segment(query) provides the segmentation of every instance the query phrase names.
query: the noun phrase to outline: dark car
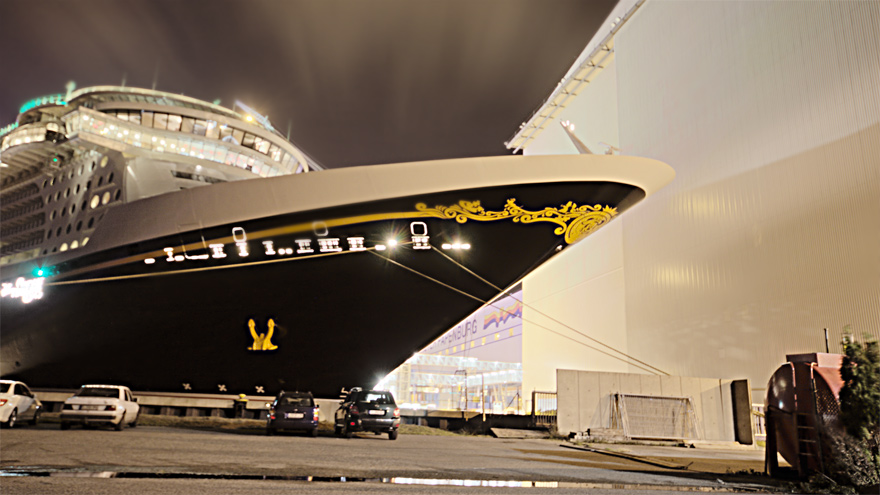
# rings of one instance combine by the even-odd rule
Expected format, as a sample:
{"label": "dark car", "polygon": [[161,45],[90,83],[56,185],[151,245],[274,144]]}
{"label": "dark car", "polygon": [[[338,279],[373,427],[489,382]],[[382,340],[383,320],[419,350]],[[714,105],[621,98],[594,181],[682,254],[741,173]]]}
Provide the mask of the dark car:
{"label": "dark car", "polygon": [[391,393],[386,391],[364,390],[354,387],[345,397],[335,415],[335,431],[336,435],[350,438],[354,432],[367,431],[378,433],[388,433],[389,439],[394,441],[397,437],[400,424],[400,412]]}
{"label": "dark car", "polygon": [[315,404],[314,398],[310,392],[281,392],[270,405],[267,426],[267,434],[272,435],[281,430],[297,430],[306,431],[313,437],[317,436],[319,420],[319,406]]}

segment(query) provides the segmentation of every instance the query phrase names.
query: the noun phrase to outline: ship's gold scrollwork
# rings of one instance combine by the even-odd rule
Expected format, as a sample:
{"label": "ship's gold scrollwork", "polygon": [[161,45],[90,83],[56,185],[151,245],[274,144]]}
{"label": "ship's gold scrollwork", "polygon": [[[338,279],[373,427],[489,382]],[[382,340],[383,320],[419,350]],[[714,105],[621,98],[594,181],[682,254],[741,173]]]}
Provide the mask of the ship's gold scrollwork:
{"label": "ship's gold scrollwork", "polygon": [[555,235],[563,235],[568,245],[576,242],[613,218],[618,213],[616,208],[599,205],[578,205],[571,201],[558,207],[547,207],[538,211],[529,211],[517,205],[515,198],[510,198],[502,211],[488,211],[480,205],[480,201],[460,201],[456,204],[448,206],[437,205],[432,208],[423,203],[417,203],[416,208],[422,215],[446,219],[454,219],[459,223],[464,223],[470,220],[486,222],[507,219],[521,223],[547,222],[556,224]]}
{"label": "ship's gold scrollwork", "polygon": [[268,351],[277,349],[279,347],[271,342],[271,337],[273,336],[275,323],[273,319],[268,319],[268,329],[267,333],[257,334],[255,327],[256,325],[253,319],[249,319],[248,324],[249,330],[253,340],[253,345],[247,349],[249,350],[256,351]]}

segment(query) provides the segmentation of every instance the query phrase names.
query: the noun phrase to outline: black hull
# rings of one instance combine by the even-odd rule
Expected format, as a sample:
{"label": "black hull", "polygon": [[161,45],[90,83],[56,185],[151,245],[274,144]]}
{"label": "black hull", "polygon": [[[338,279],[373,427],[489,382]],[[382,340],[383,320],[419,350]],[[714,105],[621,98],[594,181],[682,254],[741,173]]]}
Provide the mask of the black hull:
{"label": "black hull", "polygon": [[[392,212],[417,212],[419,202],[430,207],[477,200],[487,212],[502,212],[509,198],[525,210],[538,211],[548,207],[561,212],[567,203],[615,207],[618,214],[646,195],[639,187],[611,182],[570,182],[497,187],[402,198],[253,220],[164,238],[93,254],[52,267],[55,275],[47,279],[43,297],[26,305],[19,299],[2,298],[2,339],[5,376],[23,380],[33,387],[75,388],[86,382],[125,384],[136,390],[275,394],[278,390],[309,390],[319,396],[334,397],[342,387],[370,386],[498,292],[434,251],[412,249],[411,222],[424,222],[433,247],[459,240],[472,244],[471,250],[441,250],[500,288],[510,285],[567,244],[556,223],[528,218],[441,218],[433,216],[390,218]],[[237,226],[249,233],[270,232],[266,238],[247,238],[248,258],[236,257],[235,242],[224,242],[227,258],[168,262],[163,255],[147,266],[142,259],[171,246],[179,256],[181,246],[226,237]],[[284,227],[322,221],[330,224],[345,217],[360,220],[329,227],[329,236],[341,239],[342,252],[321,257],[267,255],[262,240],[272,239],[274,249],[297,245],[294,240],[309,238],[318,256],[317,233],[285,231]],[[247,320],[254,319],[257,333],[265,333],[270,317],[277,325],[270,341],[279,348],[255,352]],[[394,232],[404,245],[381,252],[372,249]],[[349,252],[347,238],[362,235],[368,251]],[[191,247],[186,256],[211,254]],[[419,272],[422,276],[393,263],[388,258]]]}

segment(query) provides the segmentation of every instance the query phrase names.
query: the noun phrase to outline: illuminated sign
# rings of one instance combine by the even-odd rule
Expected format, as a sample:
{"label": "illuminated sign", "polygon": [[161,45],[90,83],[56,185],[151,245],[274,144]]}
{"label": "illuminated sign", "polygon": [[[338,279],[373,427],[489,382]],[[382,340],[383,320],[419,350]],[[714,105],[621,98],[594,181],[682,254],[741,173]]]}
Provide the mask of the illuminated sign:
{"label": "illuminated sign", "polygon": [[42,298],[43,294],[43,286],[44,278],[28,279],[19,276],[14,283],[3,283],[0,287],[0,297],[19,298],[26,304],[32,302],[33,300]]}
{"label": "illuminated sign", "polygon": [[256,325],[254,320],[250,319],[248,322],[249,331],[253,339],[253,345],[247,349],[253,351],[268,351],[277,349],[279,347],[271,342],[271,337],[273,336],[275,323],[273,319],[268,319],[268,332],[257,334],[255,327]]}
{"label": "illuminated sign", "polygon": [[58,94],[35,98],[25,103],[20,109],[19,113],[24,113],[29,110],[37,107],[49,104],[66,105],[66,100],[65,95]]}
{"label": "illuminated sign", "polygon": [[[265,256],[273,257],[309,254],[319,253],[329,254],[333,253],[366,251],[365,238],[361,236],[356,236],[344,238],[327,237],[329,230],[324,222],[315,222],[314,231],[318,237],[316,241],[312,239],[295,239],[292,246],[286,246],[278,247],[275,240],[266,240],[260,241]],[[249,257],[249,245],[247,239],[247,234],[244,228],[237,226],[232,229],[232,236],[234,243],[234,249],[230,249],[231,255],[226,252],[227,246],[221,243],[215,243],[207,244],[207,250],[211,253],[198,255],[188,254],[185,248],[164,247],[165,261],[171,263],[176,262],[227,258],[229,256],[241,258]],[[419,220],[410,224],[412,248],[418,250],[431,250],[427,225]],[[377,244],[372,247],[380,252],[388,247],[384,244]],[[144,264],[156,264],[156,258],[145,258]]]}

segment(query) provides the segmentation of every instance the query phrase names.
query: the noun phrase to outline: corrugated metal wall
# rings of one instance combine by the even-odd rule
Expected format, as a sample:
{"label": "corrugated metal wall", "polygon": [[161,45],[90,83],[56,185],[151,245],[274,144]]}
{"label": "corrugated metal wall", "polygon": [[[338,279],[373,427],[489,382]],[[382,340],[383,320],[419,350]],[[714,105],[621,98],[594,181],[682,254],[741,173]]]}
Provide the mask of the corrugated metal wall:
{"label": "corrugated metal wall", "polygon": [[649,1],[616,37],[620,141],[625,153],[659,158],[676,168],[676,181],[623,221],[628,347],[631,352],[674,374],[725,377],[749,377],[759,389],[787,353],[824,351],[823,327],[829,328],[834,352],[844,325],[880,338],[880,2],[664,2]]}

